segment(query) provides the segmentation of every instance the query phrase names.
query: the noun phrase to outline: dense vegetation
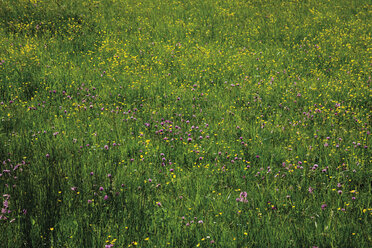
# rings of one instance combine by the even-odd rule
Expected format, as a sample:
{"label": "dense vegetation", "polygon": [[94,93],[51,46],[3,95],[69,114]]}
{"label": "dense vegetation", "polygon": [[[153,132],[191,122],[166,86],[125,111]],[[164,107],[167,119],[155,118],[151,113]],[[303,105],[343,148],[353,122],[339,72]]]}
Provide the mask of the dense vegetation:
{"label": "dense vegetation", "polygon": [[0,184],[0,247],[314,247],[372,247],[371,171],[371,6],[369,1],[294,0],[290,1],[204,0],[177,1],[169,0],[104,0],[100,1],[64,0],[2,0],[0,4]]}

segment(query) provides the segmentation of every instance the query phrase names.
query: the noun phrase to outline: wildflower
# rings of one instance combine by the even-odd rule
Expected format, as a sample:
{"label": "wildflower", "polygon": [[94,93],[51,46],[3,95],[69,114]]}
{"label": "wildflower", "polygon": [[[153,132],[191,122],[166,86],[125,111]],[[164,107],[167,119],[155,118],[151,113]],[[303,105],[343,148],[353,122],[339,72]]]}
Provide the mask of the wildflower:
{"label": "wildflower", "polygon": [[236,198],[237,203],[238,202],[242,202],[246,203],[249,201],[245,198],[247,197],[247,192],[241,192],[239,198]]}
{"label": "wildflower", "polygon": [[313,192],[313,188],[309,187],[308,190],[308,191],[311,195]]}
{"label": "wildflower", "polygon": [[323,209],[324,211],[327,206],[327,204],[322,204],[321,207],[322,211]]}

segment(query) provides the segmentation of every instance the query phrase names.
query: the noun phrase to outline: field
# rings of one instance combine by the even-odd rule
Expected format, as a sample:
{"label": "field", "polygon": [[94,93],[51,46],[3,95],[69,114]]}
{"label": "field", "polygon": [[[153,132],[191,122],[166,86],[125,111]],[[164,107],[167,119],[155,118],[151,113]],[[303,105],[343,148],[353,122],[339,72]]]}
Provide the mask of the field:
{"label": "field", "polygon": [[12,0],[1,0],[0,8],[0,247],[316,247],[372,247],[372,170],[371,133],[372,99],[371,76],[372,54],[372,4],[366,0],[266,0],[192,0],[188,1],[164,0]]}

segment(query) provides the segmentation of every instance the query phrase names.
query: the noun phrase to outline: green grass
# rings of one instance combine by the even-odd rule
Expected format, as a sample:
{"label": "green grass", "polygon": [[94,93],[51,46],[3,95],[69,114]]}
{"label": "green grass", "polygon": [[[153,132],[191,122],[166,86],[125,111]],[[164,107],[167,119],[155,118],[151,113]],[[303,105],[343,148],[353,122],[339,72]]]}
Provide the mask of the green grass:
{"label": "green grass", "polygon": [[108,0],[98,1],[66,0],[62,1],[20,0],[15,1],[3,0],[0,4],[0,203],[0,247],[203,247],[372,247],[371,168],[371,6],[369,1],[239,1],[198,1],[133,1]]}

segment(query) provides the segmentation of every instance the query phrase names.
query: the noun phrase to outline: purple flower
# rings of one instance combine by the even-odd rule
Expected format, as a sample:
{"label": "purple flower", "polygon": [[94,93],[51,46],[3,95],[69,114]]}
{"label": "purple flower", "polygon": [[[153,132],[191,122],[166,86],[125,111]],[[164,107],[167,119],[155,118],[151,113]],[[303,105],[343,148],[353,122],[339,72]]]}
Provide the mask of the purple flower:
{"label": "purple flower", "polygon": [[311,195],[313,192],[313,188],[309,187],[308,190],[308,191]]}
{"label": "purple flower", "polygon": [[237,203],[238,202],[242,202],[246,203],[249,201],[245,198],[247,197],[247,192],[241,192],[239,198],[236,198]]}
{"label": "purple flower", "polygon": [[342,190],[338,190],[338,194],[341,195],[342,194]]}
{"label": "purple flower", "polygon": [[99,191],[103,191],[105,189],[101,186],[99,189]]}
{"label": "purple flower", "polygon": [[104,198],[104,200],[108,200],[108,195],[105,195]]}
{"label": "purple flower", "polygon": [[46,154],[46,158],[49,158],[51,156],[48,154]]}
{"label": "purple flower", "polygon": [[323,209],[324,211],[327,206],[327,204],[322,204],[321,207],[322,211]]}

